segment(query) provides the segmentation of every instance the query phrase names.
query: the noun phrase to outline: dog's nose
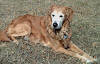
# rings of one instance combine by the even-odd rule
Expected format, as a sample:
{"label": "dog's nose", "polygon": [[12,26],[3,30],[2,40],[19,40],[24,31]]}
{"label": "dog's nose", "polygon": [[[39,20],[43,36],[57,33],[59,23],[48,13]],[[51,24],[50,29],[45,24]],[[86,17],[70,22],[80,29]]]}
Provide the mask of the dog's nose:
{"label": "dog's nose", "polygon": [[57,23],[53,23],[53,26],[56,27],[59,25]]}

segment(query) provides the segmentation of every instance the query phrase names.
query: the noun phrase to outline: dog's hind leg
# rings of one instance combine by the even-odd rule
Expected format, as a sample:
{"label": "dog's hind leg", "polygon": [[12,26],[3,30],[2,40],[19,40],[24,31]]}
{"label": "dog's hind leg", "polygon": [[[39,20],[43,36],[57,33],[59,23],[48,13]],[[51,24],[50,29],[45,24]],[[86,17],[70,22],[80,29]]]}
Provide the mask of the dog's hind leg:
{"label": "dog's hind leg", "polygon": [[7,36],[11,39],[11,40],[17,44],[18,44],[18,42],[14,36],[10,35]]}
{"label": "dog's hind leg", "polygon": [[14,38],[16,37],[11,36],[11,38],[13,41],[14,42],[17,44],[18,44],[18,41]]}

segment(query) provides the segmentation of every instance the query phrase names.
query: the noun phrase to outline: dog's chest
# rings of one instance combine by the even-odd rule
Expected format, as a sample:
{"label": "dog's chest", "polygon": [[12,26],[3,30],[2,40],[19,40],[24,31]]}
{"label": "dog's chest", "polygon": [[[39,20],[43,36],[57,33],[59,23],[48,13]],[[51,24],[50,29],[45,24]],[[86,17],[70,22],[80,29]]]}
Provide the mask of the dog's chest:
{"label": "dog's chest", "polygon": [[66,28],[59,31],[53,31],[52,29],[48,29],[48,32],[51,38],[56,40],[60,41],[60,45],[61,44],[66,48],[68,45],[70,41],[71,37],[71,28],[69,27],[70,28]]}
{"label": "dog's chest", "polygon": [[51,38],[58,40],[64,40],[70,38],[69,33],[70,35],[70,30],[68,29],[65,30],[63,31],[64,30],[60,31],[54,31],[50,30],[48,31]]}

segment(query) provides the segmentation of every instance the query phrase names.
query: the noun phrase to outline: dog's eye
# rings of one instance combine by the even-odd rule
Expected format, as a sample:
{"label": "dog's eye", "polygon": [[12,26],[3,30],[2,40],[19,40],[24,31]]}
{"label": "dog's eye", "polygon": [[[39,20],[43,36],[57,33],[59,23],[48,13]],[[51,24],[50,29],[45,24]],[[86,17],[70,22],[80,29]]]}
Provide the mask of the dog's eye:
{"label": "dog's eye", "polygon": [[52,16],[54,17],[56,15],[53,14]]}
{"label": "dog's eye", "polygon": [[63,17],[61,14],[59,17]]}

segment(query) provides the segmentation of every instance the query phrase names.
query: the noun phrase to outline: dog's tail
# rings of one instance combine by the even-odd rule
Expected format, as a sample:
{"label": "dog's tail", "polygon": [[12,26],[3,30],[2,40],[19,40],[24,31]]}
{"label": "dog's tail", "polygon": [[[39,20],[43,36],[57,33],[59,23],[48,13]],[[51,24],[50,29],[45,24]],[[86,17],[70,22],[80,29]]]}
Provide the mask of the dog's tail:
{"label": "dog's tail", "polygon": [[6,30],[1,31],[0,29],[0,41],[10,41],[10,40],[7,35]]}

